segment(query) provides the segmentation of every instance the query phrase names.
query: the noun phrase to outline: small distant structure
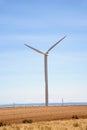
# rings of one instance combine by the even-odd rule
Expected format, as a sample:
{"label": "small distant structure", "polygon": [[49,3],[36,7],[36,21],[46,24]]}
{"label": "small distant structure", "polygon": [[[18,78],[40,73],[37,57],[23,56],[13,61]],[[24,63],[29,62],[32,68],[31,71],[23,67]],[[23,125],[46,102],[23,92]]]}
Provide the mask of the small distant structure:
{"label": "small distant structure", "polygon": [[64,101],[62,97],[62,107],[64,105]]}
{"label": "small distant structure", "polygon": [[14,101],[13,103],[13,107],[16,107],[16,105]]}

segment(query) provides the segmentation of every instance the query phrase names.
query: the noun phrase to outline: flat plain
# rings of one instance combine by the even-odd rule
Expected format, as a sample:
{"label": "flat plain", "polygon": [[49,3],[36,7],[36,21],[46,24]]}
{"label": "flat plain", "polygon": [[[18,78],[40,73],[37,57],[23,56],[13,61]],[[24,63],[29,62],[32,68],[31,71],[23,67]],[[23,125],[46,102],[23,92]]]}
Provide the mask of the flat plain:
{"label": "flat plain", "polygon": [[22,123],[24,119],[25,120],[32,120],[32,122],[49,121],[62,120],[73,119],[77,118],[75,119],[79,118],[77,119],[86,119],[87,117],[87,106],[49,106],[47,107],[43,106],[45,107],[37,106],[36,107],[34,106],[30,107],[18,107],[4,108],[0,108],[0,121],[2,122],[6,122],[8,124],[18,123]]}

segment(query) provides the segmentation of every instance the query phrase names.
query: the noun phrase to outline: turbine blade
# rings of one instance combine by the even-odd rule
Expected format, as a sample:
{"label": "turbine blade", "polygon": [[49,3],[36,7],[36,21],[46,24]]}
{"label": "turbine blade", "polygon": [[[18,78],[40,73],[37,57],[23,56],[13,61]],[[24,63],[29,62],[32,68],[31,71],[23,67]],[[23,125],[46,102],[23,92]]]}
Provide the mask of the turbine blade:
{"label": "turbine blade", "polygon": [[64,37],[59,40],[59,41],[49,48],[47,52],[45,53],[50,53],[48,52],[52,49],[63,40],[66,36],[64,36]]}
{"label": "turbine blade", "polygon": [[28,47],[41,54],[45,55],[45,53],[37,49],[30,46],[26,44],[23,44]]}

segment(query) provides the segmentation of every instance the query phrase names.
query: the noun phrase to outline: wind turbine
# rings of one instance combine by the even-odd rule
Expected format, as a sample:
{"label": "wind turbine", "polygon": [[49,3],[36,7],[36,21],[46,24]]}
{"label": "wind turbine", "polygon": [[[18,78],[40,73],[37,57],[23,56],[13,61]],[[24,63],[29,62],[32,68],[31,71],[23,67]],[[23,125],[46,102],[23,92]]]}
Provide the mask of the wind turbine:
{"label": "wind turbine", "polygon": [[45,105],[48,106],[48,69],[47,64],[48,66],[48,60],[47,60],[49,52],[58,44],[67,36],[64,36],[64,37],[59,40],[59,41],[54,44],[45,52],[43,52],[37,49],[30,46],[31,45],[24,44],[24,45],[37,52],[43,55],[44,55],[44,67],[45,81]]}

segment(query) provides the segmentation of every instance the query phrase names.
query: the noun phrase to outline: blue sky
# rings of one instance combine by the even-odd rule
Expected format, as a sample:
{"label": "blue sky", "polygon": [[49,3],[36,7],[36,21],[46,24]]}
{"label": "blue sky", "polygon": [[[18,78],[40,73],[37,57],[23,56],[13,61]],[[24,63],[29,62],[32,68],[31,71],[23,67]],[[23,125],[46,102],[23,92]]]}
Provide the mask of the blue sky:
{"label": "blue sky", "polygon": [[45,93],[44,80],[44,57],[23,45],[26,43],[45,52],[47,49],[61,38],[66,35],[67,37],[57,46],[49,53],[48,61],[49,81],[49,102],[61,102],[62,98],[64,99],[64,102],[87,102],[87,0],[71,0],[73,1],[67,0],[0,0],[0,100],[0,104],[11,103],[25,103],[44,102],[45,96],[44,98]]}

